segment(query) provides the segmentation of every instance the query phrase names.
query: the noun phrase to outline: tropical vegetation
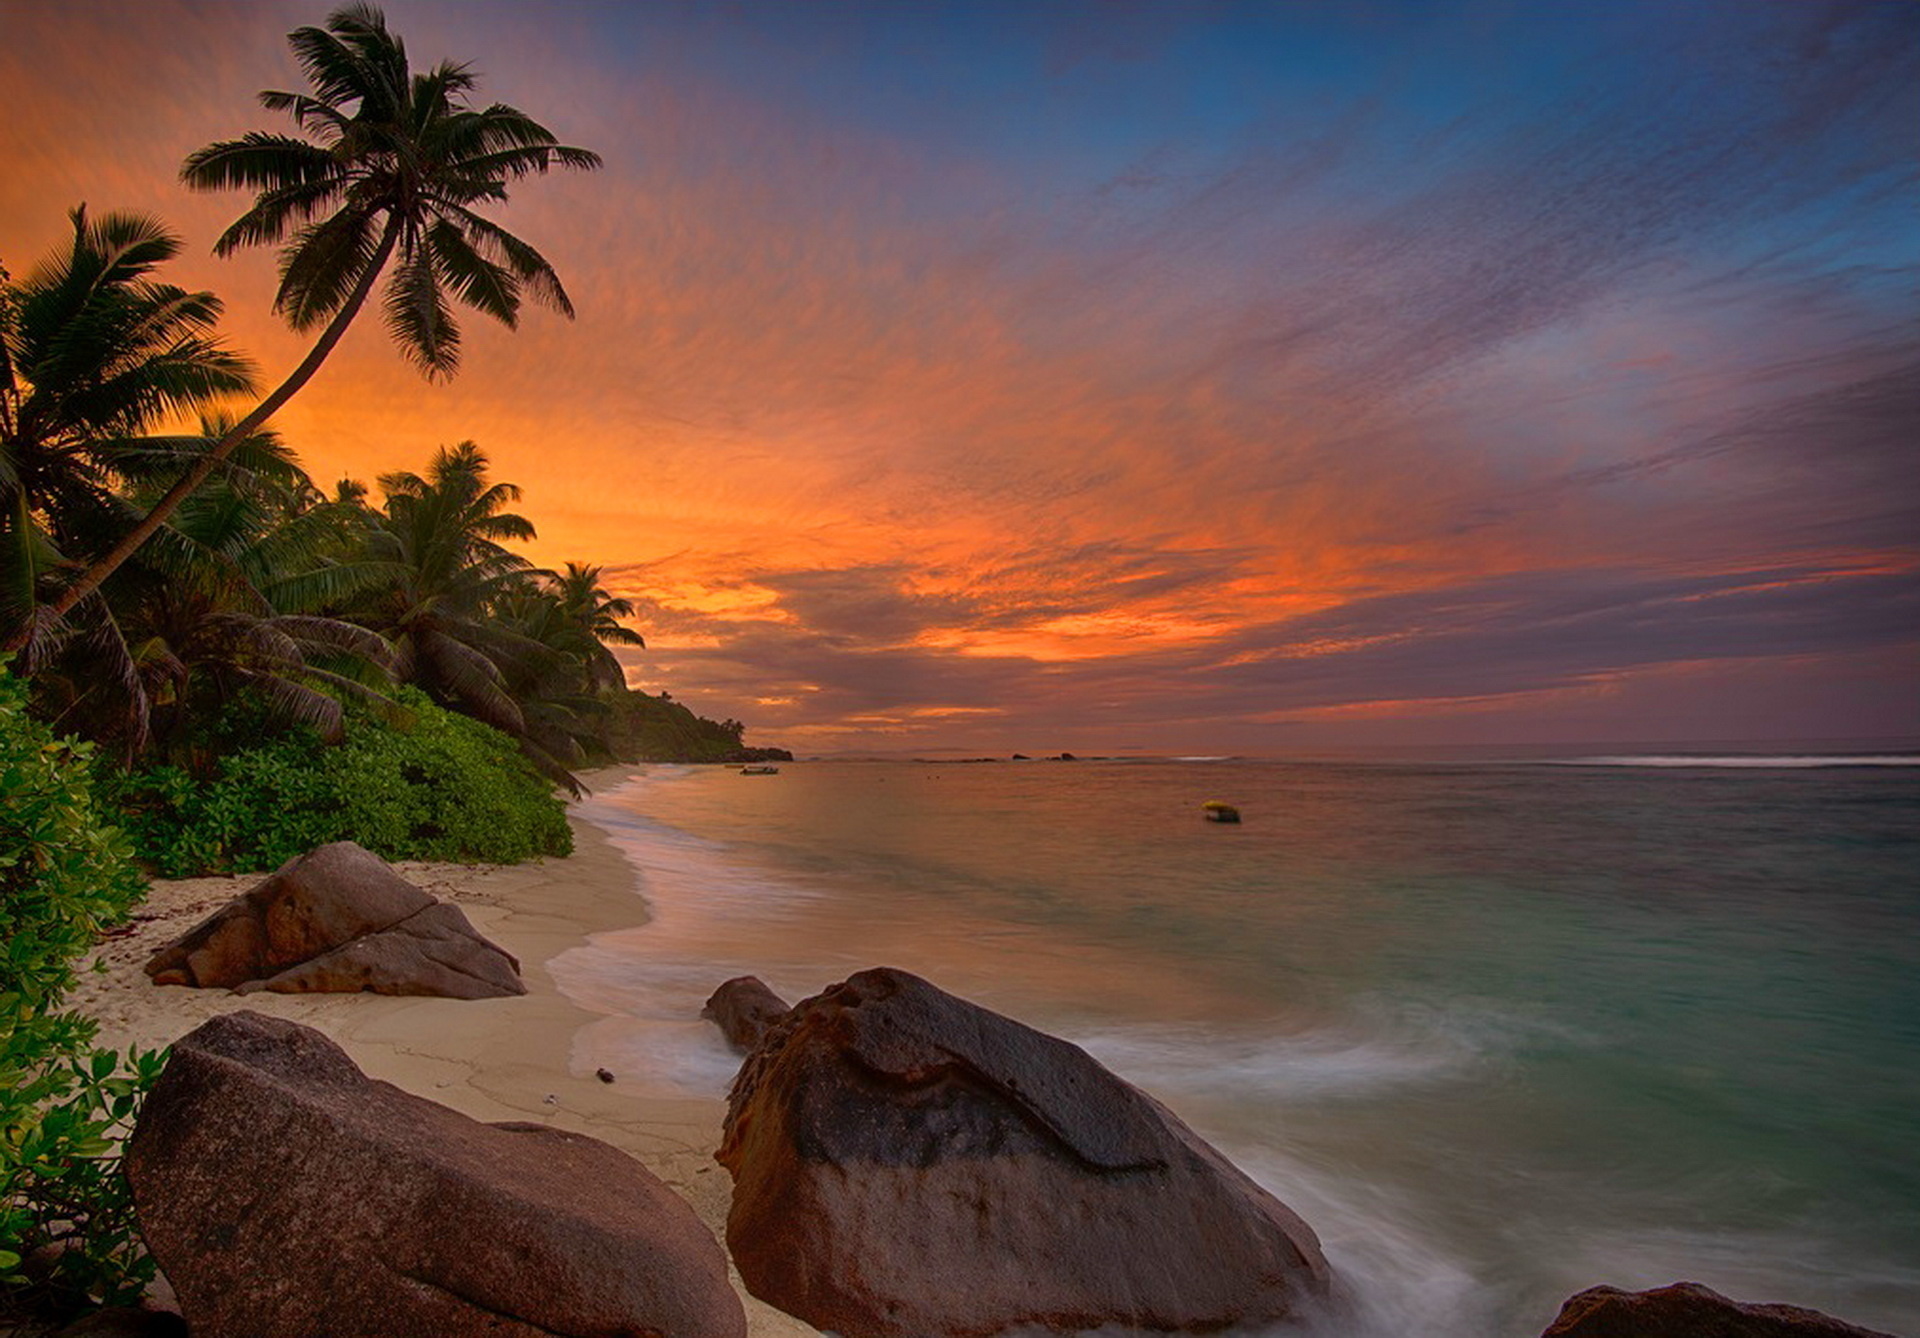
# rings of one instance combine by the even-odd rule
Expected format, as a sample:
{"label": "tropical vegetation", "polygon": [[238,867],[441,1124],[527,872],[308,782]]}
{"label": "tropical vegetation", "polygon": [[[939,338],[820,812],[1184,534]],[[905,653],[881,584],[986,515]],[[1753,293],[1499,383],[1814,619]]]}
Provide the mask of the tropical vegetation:
{"label": "tropical vegetation", "polygon": [[[605,588],[603,567],[579,562],[543,571],[511,546],[536,536],[514,484],[495,478],[486,452],[469,440],[443,448],[423,468],[317,488],[268,419],[312,377],[355,316],[375,299],[401,352],[429,377],[452,376],[460,360],[459,308],[514,325],[528,299],[570,316],[573,305],[548,259],[483,213],[526,178],[599,164],[517,108],[478,100],[474,72],[453,62],[417,71],[377,8],[352,3],[288,37],[308,90],[261,94],[266,109],[291,118],[293,134],[255,129],[191,153],[181,175],[194,190],[244,189],[251,199],[214,248],[278,247],[277,311],[317,339],[298,366],[244,414],[227,407],[256,388],[256,368],[218,335],[219,299],[163,281],[180,240],[151,217],[73,210],[71,240],[16,282],[0,271],[0,634],[39,718],[97,745],[107,792],[122,802],[145,859],[171,871],[269,861],[301,832],[380,834],[385,853],[512,859],[557,848],[554,823],[460,823],[443,815],[388,821],[348,800],[287,813],[279,833],[232,813],[239,776],[258,773],[265,737],[305,779],[345,777],[379,755],[473,795],[525,792],[534,775],[571,790],[580,767],[642,754],[701,761],[743,754],[738,723],[704,721],[676,703],[630,692],[611,646],[643,646],[630,603]],[[499,743],[465,747],[462,778],[412,756],[484,726]]]}
{"label": "tropical vegetation", "polygon": [[779,750],[743,750],[739,722],[707,722],[666,697],[630,691],[612,647],[645,645],[601,566],[578,562],[545,571],[511,546],[536,537],[518,491],[471,440],[443,447],[422,468],[318,487],[269,420],[314,374],[374,296],[400,352],[430,378],[450,377],[460,364],[462,308],[514,326],[528,299],[570,316],[573,307],[551,263],[484,214],[525,178],[599,165],[517,108],[477,101],[474,72],[451,62],[416,72],[377,8],[352,3],[288,38],[309,91],[262,93],[265,108],[291,117],[295,134],[253,130],[193,152],[182,171],[191,189],[249,191],[250,203],[216,243],[219,255],[260,244],[280,249],[276,310],[315,341],[296,367],[257,402],[257,368],[219,336],[220,300],[164,281],[181,241],[154,217],[74,208],[62,244],[18,279],[0,266],[0,1322],[27,1303],[54,1310],[136,1294],[152,1268],[141,1255],[116,1149],[160,1058],[97,1051],[93,1023],[64,1005],[80,958],[139,898],[144,870],[170,875],[270,867],[327,840],[351,838],[391,858],[509,861],[568,851],[571,839],[558,791],[577,791],[579,768],[625,759],[754,760]]}
{"label": "tropical vegetation", "polygon": [[299,331],[321,330],[311,350],[277,388],[225,432],[52,602],[52,615],[62,617],[140,549],[223,461],[313,377],[367,301],[390,262],[394,266],[381,302],[387,328],[406,356],[431,377],[451,377],[461,354],[456,302],[514,327],[526,296],[571,317],[574,308],[552,266],[536,249],[478,212],[478,206],[505,201],[509,183],[560,168],[592,170],[601,162],[591,151],[559,145],[555,135],[523,112],[503,104],[473,105],[474,74],[466,65],[448,62],[415,74],[402,42],[388,31],[380,9],[356,2],[334,12],[323,27],[301,27],[288,40],[312,93],[262,92],[262,106],[292,116],[299,136],[252,131],[191,153],[181,175],[191,188],[253,190],[254,202],[221,236],[214,249],[222,256],[249,245],[279,245],[281,279],[274,307]]}
{"label": "tropical vegetation", "polygon": [[[576,791],[579,767],[644,756],[694,761],[746,755],[738,722],[706,722],[672,701],[629,691],[611,645],[643,646],[630,603],[605,589],[602,567],[576,562],[545,571],[510,546],[537,537],[516,485],[494,478],[490,457],[471,440],[441,448],[421,471],[391,470],[371,489],[350,479],[323,492],[270,427],[250,431],[114,575],[62,618],[44,595],[132,523],[181,472],[200,469],[233,429],[216,396],[248,382],[248,367],[215,336],[216,299],[159,284],[153,272],[179,244],[152,220],[73,213],[73,241],[19,283],[0,286],[0,341],[9,375],[0,394],[0,532],[6,563],[0,621],[27,631],[19,664],[36,716],[99,746],[95,764],[145,863],[167,874],[270,866],[321,841],[351,837],[392,858],[520,859],[565,851],[569,837],[553,787]],[[117,353],[97,331],[131,326],[147,341]]]}
{"label": "tropical vegetation", "polygon": [[97,1297],[113,1304],[135,1297],[153,1274],[135,1230],[131,1197],[119,1167],[119,1145],[160,1065],[155,1053],[117,1054],[94,1046],[95,1023],[61,1003],[76,981],[74,963],[101,931],[125,919],[143,887],[125,838],[105,821],[90,789],[86,744],[63,744],[27,713],[25,683],[0,675],[0,1321],[27,1310],[60,1314]]}

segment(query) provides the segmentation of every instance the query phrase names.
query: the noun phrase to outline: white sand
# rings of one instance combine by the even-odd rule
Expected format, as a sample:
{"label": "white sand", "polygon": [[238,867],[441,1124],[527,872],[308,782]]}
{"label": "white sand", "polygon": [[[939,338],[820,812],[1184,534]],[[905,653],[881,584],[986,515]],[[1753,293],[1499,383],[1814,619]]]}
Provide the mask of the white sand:
{"label": "white sand", "polygon": [[[686,1199],[722,1242],[732,1183],[714,1159],[724,1110],[722,1101],[640,1097],[573,1065],[574,1034],[596,1017],[560,995],[545,965],[596,932],[636,926],[647,920],[631,863],[598,829],[575,817],[575,854],[511,867],[413,863],[397,866],[409,880],[436,897],[458,903],[479,931],[519,959],[529,994],[513,999],[470,1001],[354,995],[247,995],[150,983],[141,968],[151,954],[259,880],[257,875],[154,882],[131,927],[115,932],[95,955],[105,970],[85,973],[69,1001],[99,1021],[101,1045],[150,1048],[168,1044],[215,1014],[245,1008],[314,1026],[340,1044],[368,1074],[482,1120],[531,1120],[590,1135],[628,1152]],[[735,1276],[754,1336],[812,1335],[817,1331],[747,1295]],[[611,788],[626,773],[614,768],[589,778],[596,789]]]}

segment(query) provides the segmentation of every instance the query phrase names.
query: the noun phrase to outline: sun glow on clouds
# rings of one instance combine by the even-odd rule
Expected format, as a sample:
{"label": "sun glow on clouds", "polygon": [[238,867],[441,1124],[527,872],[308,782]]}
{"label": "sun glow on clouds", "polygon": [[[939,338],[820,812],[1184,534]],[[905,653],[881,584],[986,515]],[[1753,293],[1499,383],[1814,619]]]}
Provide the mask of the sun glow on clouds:
{"label": "sun glow on clouds", "polygon": [[[1243,752],[1374,720],[1459,737],[1694,734],[1701,700],[1669,666],[1724,663],[1764,734],[1920,732],[1898,665],[1912,650],[1920,486],[1910,466],[1920,340],[1908,296],[1920,246],[1895,202],[1916,186],[1920,33],[1901,7],[1702,7],[1685,25],[1632,5],[1598,19],[1491,11],[1346,35],[1314,14],[1163,14],[1181,41],[1095,42],[1065,7],[992,33],[897,8],[850,9],[800,24],[778,5],[715,13],[581,6],[554,23],[506,6],[392,3],[416,60],[470,56],[496,94],[609,157],[603,174],[526,183],[503,219],[554,259],[581,311],[572,325],[537,312],[512,334],[469,319],[466,371],[449,386],[425,386],[362,327],[280,421],[320,479],[418,466],[440,442],[476,438],[542,529],[532,557],[606,562],[614,589],[637,600],[648,650],[622,650],[634,681],[808,748],[890,741],[1097,749],[1125,736]],[[0,256],[16,269],[57,240],[66,202],[152,207],[190,237],[177,279],[227,296],[234,336],[274,375],[303,347],[270,317],[271,260],[205,257],[237,198],[185,196],[171,178],[187,148],[271,121],[250,106],[254,89],[296,83],[279,38],[305,8],[83,7],[1,0]],[[960,66],[1021,70],[991,85],[905,55],[973,42]],[[1344,60],[1351,86],[1332,88],[1289,55],[1305,37]],[[1577,73],[1578,105],[1533,77],[1535,68]],[[120,90],[107,116],[91,78]],[[1834,689],[1803,667],[1828,656]]]}

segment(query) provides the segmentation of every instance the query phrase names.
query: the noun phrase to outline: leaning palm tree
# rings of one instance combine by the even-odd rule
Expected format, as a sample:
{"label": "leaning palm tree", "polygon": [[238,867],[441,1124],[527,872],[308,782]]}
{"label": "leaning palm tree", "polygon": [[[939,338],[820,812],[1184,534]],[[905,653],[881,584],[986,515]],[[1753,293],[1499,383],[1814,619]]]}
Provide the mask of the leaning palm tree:
{"label": "leaning palm tree", "polygon": [[552,266],[537,250],[476,210],[507,199],[507,184],[557,167],[591,170],[601,163],[591,151],[559,145],[552,132],[513,106],[472,104],[475,77],[466,65],[444,62],[423,74],[411,71],[403,43],[388,31],[380,9],[356,2],[335,11],[322,28],[302,27],[288,41],[312,88],[311,94],[264,91],[262,105],[291,115],[304,137],[254,132],[200,149],[183,166],[183,179],[194,189],[244,189],[256,192],[253,204],[215,243],[221,256],[248,245],[279,244],[281,279],[274,306],[299,331],[322,330],[311,350],[291,374],[156,503],[152,510],[51,605],[61,617],[128,558],[232,450],[307,383],[339,341],[392,261],[382,303],[388,328],[401,350],[430,377],[450,377],[459,365],[460,333],[452,308],[460,303],[514,327],[525,296],[571,317],[572,305]]}
{"label": "leaning palm tree", "polygon": [[[98,599],[90,600],[85,627],[61,626],[79,596],[52,607],[62,573],[102,552],[133,520],[121,493],[129,477],[163,445],[145,433],[174,416],[252,389],[250,364],[221,344],[213,333],[222,305],[212,294],[159,283],[153,273],[180,252],[179,240],[149,216],[114,213],[91,220],[83,206],[72,211],[73,240],[16,284],[0,284],[0,623],[8,650],[26,652],[17,663],[32,673],[73,634],[109,649],[117,638]],[[237,436],[230,450],[244,446],[252,434]]]}

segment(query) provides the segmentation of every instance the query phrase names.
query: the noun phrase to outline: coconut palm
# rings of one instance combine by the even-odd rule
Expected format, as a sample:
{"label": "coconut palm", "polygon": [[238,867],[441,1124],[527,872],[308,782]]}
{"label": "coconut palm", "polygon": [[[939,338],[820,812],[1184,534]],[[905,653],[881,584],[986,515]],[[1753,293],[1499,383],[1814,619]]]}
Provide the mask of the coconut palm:
{"label": "coconut palm", "polygon": [[[276,435],[261,432],[196,493],[126,571],[142,573],[117,600],[156,708],[157,740],[177,744],[196,722],[215,718],[242,692],[261,704],[268,724],[309,726],[333,742],[343,736],[343,700],[358,700],[392,714],[400,709],[385,693],[391,686],[391,647],[376,633],[322,612],[327,604],[376,588],[392,575],[385,566],[343,546],[340,519]],[[225,424],[209,423],[197,444],[203,450],[219,439]]]}
{"label": "coconut palm", "polygon": [[609,643],[645,647],[643,636],[618,621],[634,614],[632,601],[613,596],[601,584],[602,566],[568,562],[562,572],[554,573],[547,583],[566,622],[580,634],[580,649],[592,688],[602,693],[625,688],[624,670],[617,659],[607,647]]}
{"label": "coconut palm", "polygon": [[285,380],[158,501],[152,510],[51,606],[61,616],[136,550],[247,434],[259,427],[316,373],[393,262],[382,302],[387,327],[405,355],[431,377],[450,377],[459,364],[460,334],[453,307],[462,304],[513,327],[528,296],[570,317],[573,307],[553,267],[536,249],[476,211],[505,200],[509,183],[558,168],[593,169],[601,160],[590,151],[559,145],[553,133],[524,113],[505,104],[473,105],[474,76],[467,65],[447,62],[417,74],[378,8],[357,2],[335,11],[322,28],[302,27],[288,37],[312,93],[263,92],[264,107],[291,115],[301,136],[253,132],[199,149],[182,167],[191,188],[254,190],[254,202],[215,243],[222,256],[249,245],[279,245],[281,279],[274,306],[298,331],[321,330],[310,352]]}
{"label": "coconut palm", "polygon": [[[33,673],[73,635],[109,650],[118,638],[103,607],[91,600],[85,625],[57,634],[60,621],[43,602],[60,571],[105,549],[134,521],[118,490],[163,444],[142,434],[169,418],[252,388],[250,364],[221,344],[213,333],[222,305],[214,296],[158,282],[153,273],[181,250],[178,240],[153,218],[119,212],[91,220],[83,206],[72,211],[73,240],[15,285],[0,285],[0,624],[9,650],[24,651],[18,667]],[[69,599],[58,610],[65,615],[77,601]]]}
{"label": "coconut palm", "polygon": [[521,583],[490,603],[491,618],[518,637],[521,652],[499,660],[507,690],[521,709],[526,735],[543,753],[569,767],[576,767],[605,752],[610,703],[593,686],[593,654],[605,652],[596,640],[582,631],[553,590],[552,574],[538,574],[535,581]]}
{"label": "coconut palm", "polygon": [[395,576],[354,614],[394,643],[397,673],[441,701],[519,738],[525,735],[524,715],[507,689],[502,664],[544,649],[491,617],[491,608],[537,575],[529,560],[503,547],[506,541],[535,538],[532,523],[504,508],[520,498],[518,486],[488,480],[488,459],[471,440],[437,452],[424,477],[406,470],[381,476],[386,510],[370,536],[375,555]]}
{"label": "coconut palm", "polygon": [[[392,714],[389,646],[375,633],[317,611],[320,600],[368,589],[387,575],[376,563],[343,561],[339,530],[326,503],[277,436],[265,431],[251,436],[107,586],[102,604],[118,640],[105,649],[89,644],[69,648],[35,683],[41,709],[90,737],[120,744],[129,758],[155,744],[175,761],[204,725],[242,694],[254,700],[268,724],[310,726],[329,739],[341,736],[344,699],[358,699]],[[143,479],[176,477],[182,464],[220,439],[231,420],[206,419],[198,436],[147,438],[121,470],[135,503],[158,489]]]}

